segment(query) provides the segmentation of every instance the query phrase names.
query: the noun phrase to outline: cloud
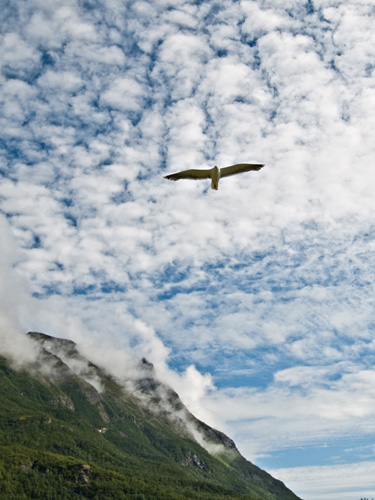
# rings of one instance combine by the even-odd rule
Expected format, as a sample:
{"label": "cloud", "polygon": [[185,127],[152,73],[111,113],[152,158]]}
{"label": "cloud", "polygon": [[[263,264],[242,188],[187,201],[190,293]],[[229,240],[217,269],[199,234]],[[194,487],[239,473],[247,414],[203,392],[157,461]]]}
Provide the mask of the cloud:
{"label": "cloud", "polygon": [[107,105],[115,109],[119,109],[122,111],[140,111],[145,90],[138,82],[131,78],[117,78],[111,85],[102,95],[100,99],[103,106]]}
{"label": "cloud", "polygon": [[37,50],[22,39],[18,33],[10,31],[11,32],[6,33],[2,40],[1,49],[2,70],[12,76],[15,74],[28,75],[28,68],[32,65],[38,62],[38,54]]}
{"label": "cloud", "polygon": [[76,75],[72,72],[57,72],[49,70],[44,73],[38,80],[38,84],[43,90],[47,89],[56,91],[56,89],[60,90],[64,92],[73,92],[77,91],[81,87],[83,83],[80,77]]}
{"label": "cloud", "polygon": [[0,354],[11,358],[15,366],[22,366],[35,360],[39,350],[27,339],[21,329],[22,322],[24,318],[28,313],[27,309],[32,304],[25,288],[25,282],[19,274],[14,268],[19,254],[10,229],[9,225],[4,217],[0,214],[0,232],[2,236],[0,240],[0,252],[1,256],[0,267]]}
{"label": "cloud", "polygon": [[373,495],[373,480],[375,469],[375,463],[372,461],[346,465],[305,467],[273,470],[270,473],[287,484],[295,492],[302,497],[306,495],[313,500],[333,500],[340,496],[343,500],[355,498],[371,498]]}
{"label": "cloud", "polygon": [[[268,384],[266,390],[255,387],[245,387],[222,389],[213,392],[205,398],[205,408],[213,414],[225,416],[224,423],[232,432],[232,437],[238,442],[243,453],[254,460],[265,459],[271,451],[276,454],[285,449],[301,448],[301,454],[306,447],[320,447],[328,443],[333,448],[333,443],[341,437],[350,435],[354,426],[356,437],[370,438],[374,431],[373,389],[374,369],[364,370],[349,363],[339,363],[329,368],[325,366],[296,366],[277,372],[272,383]],[[265,437],[272,428],[272,436]],[[224,408],[230,408],[230,413],[226,412]]]}
{"label": "cloud", "polygon": [[15,368],[22,368],[32,363],[37,359],[39,352],[38,348],[33,343],[33,342],[26,338],[25,333],[20,330],[3,312],[0,312],[0,351],[1,355],[9,359]]}

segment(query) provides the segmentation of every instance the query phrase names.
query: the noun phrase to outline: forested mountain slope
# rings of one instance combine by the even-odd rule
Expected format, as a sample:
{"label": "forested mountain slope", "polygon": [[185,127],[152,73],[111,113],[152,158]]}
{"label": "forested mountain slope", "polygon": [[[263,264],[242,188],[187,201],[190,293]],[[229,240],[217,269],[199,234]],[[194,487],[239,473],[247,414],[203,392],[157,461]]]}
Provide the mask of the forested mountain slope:
{"label": "forested mountain slope", "polygon": [[174,391],[159,382],[155,377],[152,365],[143,359],[139,364],[140,377],[128,384],[121,382],[83,357],[73,342],[34,332],[28,335],[41,347],[36,363],[17,370],[11,360],[0,356],[0,498],[9,500],[34,498],[46,500],[90,498],[94,499],[159,500],[201,499],[214,500],[299,500],[296,496],[280,482],[246,460],[241,456],[232,440],[198,420],[188,411]]}

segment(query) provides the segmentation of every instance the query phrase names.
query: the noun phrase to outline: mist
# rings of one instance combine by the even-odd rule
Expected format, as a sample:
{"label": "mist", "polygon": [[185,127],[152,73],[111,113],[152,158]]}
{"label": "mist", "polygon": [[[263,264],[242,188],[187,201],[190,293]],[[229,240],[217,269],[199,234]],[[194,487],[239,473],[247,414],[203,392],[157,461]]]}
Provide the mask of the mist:
{"label": "mist", "polygon": [[30,307],[32,300],[31,296],[27,294],[25,282],[15,269],[15,264],[21,259],[21,255],[16,245],[10,228],[5,217],[0,214],[0,253],[1,257],[0,264],[0,355],[4,356],[10,359],[15,366],[21,367],[35,361],[39,353],[39,349],[31,340],[27,338],[22,330],[21,325],[25,316],[25,311]]}

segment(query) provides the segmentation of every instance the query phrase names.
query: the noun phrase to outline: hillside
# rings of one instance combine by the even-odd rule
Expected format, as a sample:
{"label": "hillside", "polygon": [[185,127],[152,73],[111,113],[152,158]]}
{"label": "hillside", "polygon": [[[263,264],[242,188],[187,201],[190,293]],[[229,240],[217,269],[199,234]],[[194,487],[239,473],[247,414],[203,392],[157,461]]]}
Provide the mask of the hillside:
{"label": "hillside", "polygon": [[80,355],[74,342],[55,338],[33,331],[29,335],[41,348],[36,363],[21,370],[14,368],[10,359],[0,358],[0,498],[9,500],[37,498],[47,500],[88,498],[92,499],[161,500],[205,499],[248,500],[299,500],[296,496],[280,482],[246,460],[241,456],[232,440],[222,433],[211,428],[191,415],[174,391],[156,380],[152,365],[145,360],[139,362],[139,377],[130,384],[121,382]]}

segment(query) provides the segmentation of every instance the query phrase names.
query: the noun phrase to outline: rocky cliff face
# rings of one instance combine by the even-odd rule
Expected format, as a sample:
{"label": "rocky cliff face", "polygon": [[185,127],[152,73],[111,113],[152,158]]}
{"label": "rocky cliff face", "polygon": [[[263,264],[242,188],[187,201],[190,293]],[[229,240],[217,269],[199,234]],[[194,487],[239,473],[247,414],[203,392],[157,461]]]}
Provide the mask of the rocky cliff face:
{"label": "rocky cliff face", "polygon": [[[163,468],[171,471],[179,477],[187,477],[192,481],[204,481],[208,488],[218,487],[232,494],[227,499],[243,495],[250,500],[297,500],[296,496],[279,481],[246,460],[239,453],[234,442],[223,433],[210,427],[193,416],[181,401],[177,393],[157,380],[152,364],[144,359],[139,362],[138,377],[127,384],[116,379],[100,367],[92,363],[83,356],[74,342],[35,332],[29,332],[28,336],[40,346],[40,354],[37,361],[19,383],[28,387],[9,414],[3,409],[2,416],[16,430],[14,440],[30,448],[36,448],[31,435],[20,430],[34,429],[35,437],[41,431],[43,438],[37,438],[38,446],[49,453],[53,452],[85,461],[74,465],[75,477],[82,487],[91,488],[96,462],[116,470],[135,469],[140,476],[146,472],[141,465],[144,461],[146,469],[156,466],[158,474],[152,477],[154,482],[160,482]],[[12,379],[12,387],[17,387],[13,381],[22,379],[4,364],[5,379]],[[217,491],[211,498],[221,498]],[[196,498],[207,498],[201,492]],[[44,433],[48,422],[49,434]],[[180,498],[173,494],[170,499]],[[164,491],[163,498],[169,498]],[[158,498],[154,494],[148,498]]]}

